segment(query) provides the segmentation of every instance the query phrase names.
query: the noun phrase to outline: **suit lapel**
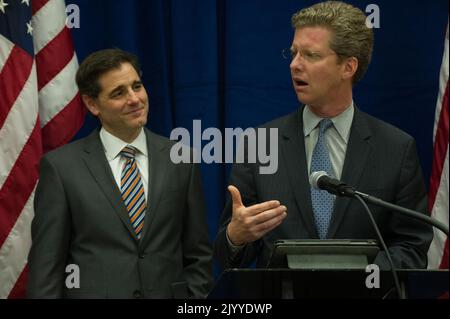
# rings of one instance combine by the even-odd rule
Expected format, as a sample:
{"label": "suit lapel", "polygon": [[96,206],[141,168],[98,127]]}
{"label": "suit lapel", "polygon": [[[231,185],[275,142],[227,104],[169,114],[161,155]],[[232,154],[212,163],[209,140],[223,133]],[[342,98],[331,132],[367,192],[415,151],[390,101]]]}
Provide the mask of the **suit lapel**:
{"label": "suit lapel", "polygon": [[[369,141],[371,134],[367,121],[363,114],[355,106],[355,112],[345,158],[344,165],[341,177],[341,181],[349,185],[357,187],[359,184],[360,179],[366,167],[366,164],[371,152],[371,148]],[[340,197],[336,197],[335,208],[331,221],[327,237],[332,238],[334,237],[342,221],[352,199]]]}
{"label": "suit lapel", "polygon": [[99,135],[99,130],[95,130],[86,140],[84,150],[85,151],[84,160],[93,178],[102,190],[109,201],[113,209],[130,233],[133,238],[137,240],[134,229],[132,228],[126,208],[122,200],[120,191],[115,181],[104,151]]}
{"label": "suit lapel", "polygon": [[309,178],[307,170],[307,164],[305,152],[305,147],[303,131],[303,108],[301,108],[294,116],[288,118],[286,125],[282,128],[280,145],[282,150],[283,157],[287,168],[287,173],[300,213],[300,214],[309,233],[311,238],[319,238],[316,230],[312,211],[310,190],[309,183]]}
{"label": "suit lapel", "polygon": [[166,179],[166,173],[169,159],[164,151],[167,145],[163,143],[157,135],[145,129],[146,134],[149,158],[148,187],[148,193],[146,214],[144,220],[144,224],[141,241],[141,246],[149,239],[148,232],[151,227],[151,225],[158,212],[158,206],[163,192]]}

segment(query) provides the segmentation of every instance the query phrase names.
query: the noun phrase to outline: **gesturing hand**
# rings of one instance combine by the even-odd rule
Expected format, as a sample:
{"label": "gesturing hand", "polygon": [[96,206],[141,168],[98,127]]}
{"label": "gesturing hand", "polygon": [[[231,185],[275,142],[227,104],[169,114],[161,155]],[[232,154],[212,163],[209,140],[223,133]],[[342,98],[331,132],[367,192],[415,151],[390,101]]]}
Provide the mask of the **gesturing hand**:
{"label": "gesturing hand", "polygon": [[227,232],[229,240],[235,245],[237,246],[249,243],[257,240],[276,227],[281,224],[284,219],[287,215],[287,208],[281,205],[279,201],[274,200],[261,203],[246,207],[243,204],[239,190],[235,187],[231,185],[227,186],[232,198],[232,217],[230,222],[227,227]]}

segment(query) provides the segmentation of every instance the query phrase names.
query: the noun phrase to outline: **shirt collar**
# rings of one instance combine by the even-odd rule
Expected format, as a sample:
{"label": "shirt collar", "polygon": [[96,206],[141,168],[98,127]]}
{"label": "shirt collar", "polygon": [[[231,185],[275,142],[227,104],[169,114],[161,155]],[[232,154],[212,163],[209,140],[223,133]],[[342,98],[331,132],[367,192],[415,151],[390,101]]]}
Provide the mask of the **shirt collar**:
{"label": "shirt collar", "polygon": [[100,131],[100,138],[104,147],[105,153],[108,160],[109,161],[113,160],[119,155],[121,151],[125,146],[130,145],[136,148],[138,152],[148,157],[148,151],[147,146],[146,137],[143,127],[137,137],[132,143],[128,143],[111,134],[102,127]]}
{"label": "shirt collar", "polygon": [[[343,140],[347,143],[349,138],[350,130],[353,119],[354,113],[354,104],[352,100],[351,105],[343,112],[337,116],[331,119],[335,128]],[[315,129],[319,123],[323,118],[319,117],[313,113],[308,105],[305,105],[303,112],[303,119],[304,137],[309,136],[313,129]]]}

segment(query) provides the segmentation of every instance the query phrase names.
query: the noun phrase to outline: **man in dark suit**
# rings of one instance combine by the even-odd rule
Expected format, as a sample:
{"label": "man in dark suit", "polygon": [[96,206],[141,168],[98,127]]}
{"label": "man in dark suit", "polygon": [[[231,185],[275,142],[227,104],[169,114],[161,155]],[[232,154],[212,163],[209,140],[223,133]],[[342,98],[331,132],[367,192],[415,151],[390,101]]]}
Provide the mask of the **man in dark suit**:
{"label": "man in dark suit", "polygon": [[[370,62],[373,44],[373,32],[366,24],[366,17],[362,11],[350,5],[340,2],[324,2],[299,11],[291,18],[295,33],[291,48],[292,61],[290,66],[293,85],[302,107],[294,113],[268,123],[262,127],[278,129],[278,170],[274,175],[259,174],[260,163],[234,164],[229,183],[231,198],[227,200],[215,244],[215,256],[225,268],[247,266],[255,260],[258,267],[266,266],[270,257],[274,242],[279,239],[377,239],[376,233],[361,203],[345,198],[338,198],[310,186],[309,177],[312,172],[322,171],[360,190],[401,206],[426,213],[426,192],[414,141],[412,137],[394,127],[360,111],[353,102],[352,85],[362,78]],[[426,268],[427,251],[432,238],[430,227],[410,218],[379,207],[372,207],[372,211],[390,252],[395,266],[399,268]],[[381,251],[373,262],[384,268],[389,267],[385,251]]]}
{"label": "man in dark suit", "polygon": [[140,78],[140,70],[136,56],[117,49],[109,49],[93,53],[82,63],[77,73],[77,83],[84,102],[91,113],[98,117],[103,126],[89,136],[47,154],[41,161],[40,178],[35,197],[35,215],[32,225],[32,245],[29,257],[29,273],[28,296],[34,298],[197,298],[206,296],[212,284],[212,250],[209,242],[199,167],[193,164],[174,164],[169,157],[172,142],[147,130],[148,96]]}

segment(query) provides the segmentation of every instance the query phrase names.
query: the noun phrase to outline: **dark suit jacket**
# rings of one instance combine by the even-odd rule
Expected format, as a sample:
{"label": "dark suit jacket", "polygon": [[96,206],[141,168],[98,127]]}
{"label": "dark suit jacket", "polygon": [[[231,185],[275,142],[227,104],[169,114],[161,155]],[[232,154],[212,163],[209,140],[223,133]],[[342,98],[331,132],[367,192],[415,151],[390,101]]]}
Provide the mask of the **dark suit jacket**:
{"label": "dark suit jacket", "polygon": [[[141,240],[137,240],[103,149],[98,129],[86,138],[67,145],[42,157],[40,169],[40,178],[35,197],[35,217],[32,223],[32,245],[29,257],[29,271],[28,296],[34,298],[139,298],[171,298],[202,297],[207,294],[212,284],[212,249],[209,242],[205,214],[205,207],[198,165],[188,164],[172,164],[169,155],[172,142],[145,129],[149,158],[149,192],[142,236]],[[65,270],[67,264],[76,264],[80,270],[80,289],[67,289],[65,284],[66,276]]]}
{"label": "dark suit jacket", "polygon": [[[287,216],[283,223],[256,242],[249,244],[233,258],[229,251],[226,236],[226,227],[230,220],[232,210],[231,199],[227,199],[215,245],[215,256],[225,268],[247,266],[256,259],[258,267],[265,267],[269,260],[274,242],[279,239],[318,239],[312,210],[303,131],[303,109],[273,121],[263,126],[267,128],[278,128],[278,171],[271,175],[259,175],[259,164],[234,164],[229,184],[234,185],[240,190],[243,202],[246,206],[269,200],[278,200],[287,207]],[[376,196],[386,201],[425,213],[427,198],[414,140],[405,133],[394,127],[356,109],[350,134],[341,180],[362,192]],[[427,251],[432,238],[432,232],[430,227],[415,220],[382,208],[372,206],[371,209],[382,234],[392,254],[395,265],[400,268],[425,268],[427,261]],[[330,224],[327,239],[377,239],[376,234],[367,214],[359,202],[348,198],[336,198],[335,207]],[[386,256],[381,252],[374,262],[384,268],[388,267]]]}

